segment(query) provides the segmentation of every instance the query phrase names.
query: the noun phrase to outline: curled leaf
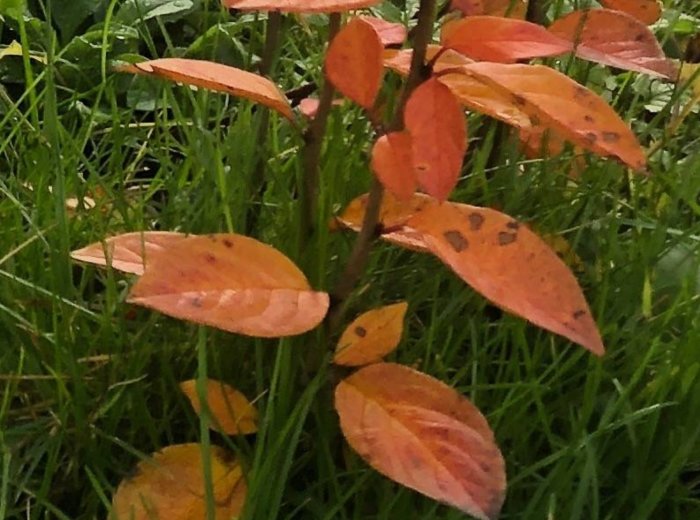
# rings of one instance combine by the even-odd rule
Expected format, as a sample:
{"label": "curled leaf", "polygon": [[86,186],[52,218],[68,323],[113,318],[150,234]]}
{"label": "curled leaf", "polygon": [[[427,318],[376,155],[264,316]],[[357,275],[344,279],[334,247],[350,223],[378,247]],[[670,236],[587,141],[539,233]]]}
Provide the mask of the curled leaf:
{"label": "curled leaf", "polygon": [[118,71],[149,75],[164,78],[169,80],[225,93],[257,102],[275,110],[288,119],[292,119],[293,115],[289,102],[276,85],[266,78],[250,72],[226,65],[209,61],[179,58],[165,58],[117,67]]}
{"label": "curled leaf", "polygon": [[377,362],[396,348],[400,341],[403,330],[403,321],[408,305],[405,301],[395,304],[373,309],[362,314],[357,318],[346,328],[338,342],[333,360],[334,364],[349,366],[360,366]]}
{"label": "curled leaf", "polygon": [[549,32],[558,37],[569,41],[575,45],[575,54],[584,59],[626,70],[635,71],[671,79],[677,75],[677,68],[672,61],[666,58],[654,35],[646,25],[626,13],[605,9],[596,9],[585,11],[575,11],[555,21],[549,28]]}
{"label": "curled leaf", "polygon": [[504,498],[506,484],[504,462],[488,423],[476,407],[467,399],[445,384],[427,375],[404,366],[388,363],[378,363],[363,368],[339,383],[335,392],[335,407],[339,415],[342,432],[349,444],[368,464],[387,477],[434,499],[451,505],[479,519],[489,520],[497,518]]}
{"label": "curled leaf", "polygon": [[371,24],[360,18],[355,18],[343,27],[333,39],[326,54],[325,63],[326,74],[333,85],[344,95],[367,110],[371,109],[380,87],[383,71],[382,57],[383,47],[378,35]]}
{"label": "curled leaf", "polygon": [[173,317],[216,327],[228,331],[256,337],[280,337],[300,334],[317,326],[327,313],[329,302],[328,294],[312,290],[305,276],[287,257],[272,247],[245,236],[234,234],[215,234],[204,236],[190,236],[169,247],[163,254],[156,255],[149,262],[143,275],[133,287],[128,298],[129,302],[158,310]]}
{"label": "curled leaf", "polygon": [[[215,429],[229,435],[250,434],[258,431],[258,413],[255,408],[242,393],[230,386],[220,381],[208,379],[206,387],[207,405],[213,421],[211,426]],[[190,402],[198,416],[201,412],[201,404],[198,393],[196,380],[189,380],[180,383],[180,388]]]}
{"label": "curled leaf", "polygon": [[646,158],[643,150],[629,127],[601,97],[557,71],[548,67],[536,65],[485,63],[474,63],[460,67],[462,72],[510,97],[512,105],[528,116],[531,126],[540,126],[552,129],[562,137],[583,148],[604,156],[613,157],[639,171],[643,171],[646,165]]}
{"label": "curled leaf", "polygon": [[398,23],[394,23],[372,16],[360,16],[359,18],[365,22],[369,23],[377,33],[383,46],[396,45],[401,45],[406,40],[407,32],[405,25]]}
{"label": "curled leaf", "polygon": [[[169,446],[152,455],[151,459],[140,462],[132,476],[125,478],[120,484],[113,498],[110,520],[187,520],[207,518],[207,505],[201,446],[196,443]],[[210,446],[211,470],[216,520],[223,520],[239,516],[243,510],[247,488],[240,465],[234,461],[226,451],[216,446]]]}
{"label": "curled leaf", "polygon": [[71,257],[78,261],[103,266],[110,266],[114,269],[128,273],[143,275],[146,257],[161,252],[169,246],[185,238],[186,234],[173,232],[153,232],[132,232],[111,237],[102,242],[93,243],[85,247],[71,252]]}

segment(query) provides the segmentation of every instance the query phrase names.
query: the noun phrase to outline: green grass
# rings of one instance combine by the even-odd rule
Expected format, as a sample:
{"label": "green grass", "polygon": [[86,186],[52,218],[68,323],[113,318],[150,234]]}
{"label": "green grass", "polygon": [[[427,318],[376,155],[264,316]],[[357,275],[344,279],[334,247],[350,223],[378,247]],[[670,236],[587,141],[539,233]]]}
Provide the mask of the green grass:
{"label": "green grass", "polygon": [[[180,322],[124,303],[132,277],[71,263],[70,250],[124,231],[162,229],[197,233],[244,230],[251,211],[260,215],[251,235],[282,250],[301,266],[315,287],[329,289],[340,273],[354,238],[351,233],[328,231],[330,215],[368,187],[368,125],[348,103],[332,115],[322,163],[322,185],[316,236],[303,246],[298,234],[301,137],[273,114],[262,151],[256,138],[263,111],[237,99],[114,74],[73,76],[64,61],[66,46],[48,41],[48,67],[34,64],[30,89],[8,85],[0,121],[0,518],[104,519],[114,489],[142,457],[169,444],[198,441],[226,446],[237,453],[250,479],[246,519],[457,519],[465,516],[388,481],[353,455],[341,438],[331,398],[336,372],[325,364],[317,374],[307,371],[310,350],[326,357],[334,342],[321,331],[279,341],[251,339]],[[634,177],[618,164],[593,157],[577,183],[566,180],[569,157],[526,161],[496,123],[470,116],[471,152],[455,200],[499,208],[547,232],[563,233],[583,260],[578,275],[607,345],[608,354],[599,361],[580,348],[493,308],[433,258],[377,243],[350,314],[404,298],[410,303],[406,334],[393,360],[422,369],[467,394],[487,415],[507,463],[509,486],[503,519],[689,519],[700,515],[700,300],[697,259],[700,243],[700,125],[695,113],[650,161],[650,177]],[[249,438],[226,438],[202,428],[177,383],[198,376],[225,380],[255,400],[261,411],[261,432]],[[324,29],[313,18],[309,30],[289,20],[274,77],[286,90],[318,76]],[[609,95],[646,145],[659,135],[675,105],[673,97],[655,117],[644,109],[649,92],[632,77]],[[140,30],[141,51],[153,57],[177,50],[185,37],[163,22]],[[156,93],[156,111],[134,111],[125,102],[130,84]],[[230,40],[259,52],[263,23],[246,16],[247,27]],[[576,62],[571,75],[602,92],[606,70]],[[267,185],[261,201],[252,198],[258,153],[264,153]],[[97,207],[66,211],[65,198],[95,197]]]}

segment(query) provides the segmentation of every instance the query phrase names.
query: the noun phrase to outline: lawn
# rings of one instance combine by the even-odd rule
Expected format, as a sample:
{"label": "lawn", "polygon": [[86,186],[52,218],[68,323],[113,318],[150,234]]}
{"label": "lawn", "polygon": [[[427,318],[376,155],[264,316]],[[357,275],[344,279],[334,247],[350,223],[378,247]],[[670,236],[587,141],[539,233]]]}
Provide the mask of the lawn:
{"label": "lawn", "polygon": [[[300,99],[299,86],[316,93],[328,28],[327,15],[282,16],[278,51],[263,60],[267,14],[232,13],[204,0],[30,2],[26,18],[12,16],[12,1],[0,0],[0,47],[17,40],[24,51],[0,56],[0,519],[106,519],[114,490],[142,458],[169,445],[190,442],[222,446],[234,453],[247,475],[248,494],[243,519],[460,519],[468,516],[390,481],[363,462],[343,441],[333,403],[333,385],[350,372],[328,364],[338,334],[325,328],[285,339],[257,339],[181,321],[124,302],[135,276],[73,262],[70,251],[119,233],[146,230],[243,233],[280,249],[302,269],[315,289],[332,290],[343,270],[356,235],[329,224],[348,202],[371,187],[368,159],[373,129],[361,110],[348,101],[332,110],[320,161],[319,197],[310,235],[303,224],[304,136],[278,115],[245,100],[112,70],[113,63],[173,55],[215,60],[247,70],[271,63],[270,77],[291,97]],[[576,164],[571,147],[554,157],[528,159],[520,152],[515,133],[490,117],[469,114],[469,147],[459,184],[449,199],[503,210],[542,234],[565,238],[562,254],[584,290],[608,351],[602,358],[491,305],[435,258],[376,241],[361,279],[348,301],[347,320],[371,308],[403,300],[409,303],[402,343],[388,358],[439,378],[469,398],[487,417],[507,465],[508,489],[500,519],[700,519],[700,104],[672,131],[667,129],[690,99],[689,91],[656,79],[566,57],[544,60],[604,97],[631,127],[648,153],[648,175],[638,175],[617,162],[587,154]],[[226,436],[207,429],[179,388],[179,382],[199,377],[226,381],[252,399],[261,414],[256,435]],[[667,1],[663,19],[653,27],[669,57],[682,59],[689,36],[700,34],[700,8],[694,0]],[[412,25],[418,2],[382,2],[373,14]],[[595,2],[555,0],[544,3],[550,15]],[[392,73],[385,89],[401,81]]]}

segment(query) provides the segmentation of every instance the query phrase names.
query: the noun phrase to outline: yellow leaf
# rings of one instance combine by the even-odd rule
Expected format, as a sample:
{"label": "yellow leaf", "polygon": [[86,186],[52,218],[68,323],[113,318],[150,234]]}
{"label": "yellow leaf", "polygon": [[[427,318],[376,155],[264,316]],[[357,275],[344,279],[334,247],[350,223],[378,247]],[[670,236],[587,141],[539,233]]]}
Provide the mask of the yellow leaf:
{"label": "yellow leaf", "polygon": [[[258,429],[258,413],[255,408],[241,392],[219,381],[208,379],[206,388],[207,402],[208,408],[213,420],[212,428],[230,435],[255,433]],[[196,380],[190,380],[180,383],[180,388],[189,400],[196,413],[200,415],[201,405],[196,386]]]}

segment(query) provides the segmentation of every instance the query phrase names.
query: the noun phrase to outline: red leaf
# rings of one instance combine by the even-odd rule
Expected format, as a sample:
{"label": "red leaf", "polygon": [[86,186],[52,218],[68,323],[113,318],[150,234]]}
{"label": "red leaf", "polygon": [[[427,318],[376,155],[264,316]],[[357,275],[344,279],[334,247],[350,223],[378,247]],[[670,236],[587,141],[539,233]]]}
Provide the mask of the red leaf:
{"label": "red leaf", "polygon": [[431,78],[420,85],[413,91],[406,104],[404,114],[405,129],[411,134],[413,145],[413,163],[419,185],[428,193],[440,200],[445,200],[457,183],[467,145],[466,122],[463,111],[456,99],[449,89],[435,78]]}
{"label": "red leaf", "polygon": [[395,45],[401,45],[406,40],[407,34],[406,27],[402,24],[389,22],[377,17],[369,16],[360,16],[359,18],[368,23],[374,28],[384,46]]}
{"label": "red leaf", "polygon": [[130,65],[117,67],[119,71],[155,76],[186,84],[226,93],[258,102],[275,110],[287,118],[292,119],[293,115],[287,99],[277,86],[265,77],[226,65],[209,61],[177,58],[165,58]]}
{"label": "red leaf", "polygon": [[325,13],[340,12],[369,7],[378,4],[380,0],[221,0],[224,7],[246,11],[256,10],[257,11],[273,11],[301,13]]}
{"label": "red leaf", "polygon": [[540,57],[555,56],[572,51],[573,44],[550,33],[543,27],[526,21],[492,16],[471,16],[448,24],[444,26],[441,37],[442,45],[455,50],[474,60],[507,63],[511,63],[521,59]]}
{"label": "red leaf", "polygon": [[445,263],[461,278],[486,298],[507,311],[522,317],[541,327],[561,335],[581,345],[598,356],[604,353],[603,343],[584,296],[573,274],[551,248],[533,232],[507,215],[491,209],[464,205],[428,205],[408,220],[407,226],[421,235],[429,250]]}
{"label": "red leaf", "polygon": [[390,133],[382,136],[376,141],[372,150],[371,167],[377,177],[384,187],[400,199],[407,199],[415,192],[417,181],[413,166],[412,147],[412,137],[407,131]]}
{"label": "red leaf", "polygon": [[326,75],[333,85],[344,95],[369,111],[373,105],[380,87],[383,71],[382,55],[383,47],[377,33],[369,23],[356,17],[346,24],[333,39],[326,55],[325,64]]}
{"label": "red leaf", "polygon": [[335,407],[339,415],[342,432],[352,448],[373,468],[393,480],[432,498],[453,506],[479,519],[488,520],[497,518],[504,498],[506,483],[504,462],[487,421],[470,401],[445,384],[425,374],[404,366],[388,363],[380,363],[365,367],[339,383],[335,392]]}
{"label": "red leaf", "polygon": [[662,13],[661,4],[656,0],[598,0],[600,4],[609,9],[625,12],[644,23],[648,25],[652,24],[658,20]]}
{"label": "red leaf", "polygon": [[605,9],[597,9],[586,11],[575,11],[564,17],[557,20],[549,27],[549,31],[556,36],[576,44],[575,52],[577,56],[595,62],[623,69],[674,79],[677,74],[677,69],[673,62],[666,58],[654,35],[646,25],[626,13]]}

